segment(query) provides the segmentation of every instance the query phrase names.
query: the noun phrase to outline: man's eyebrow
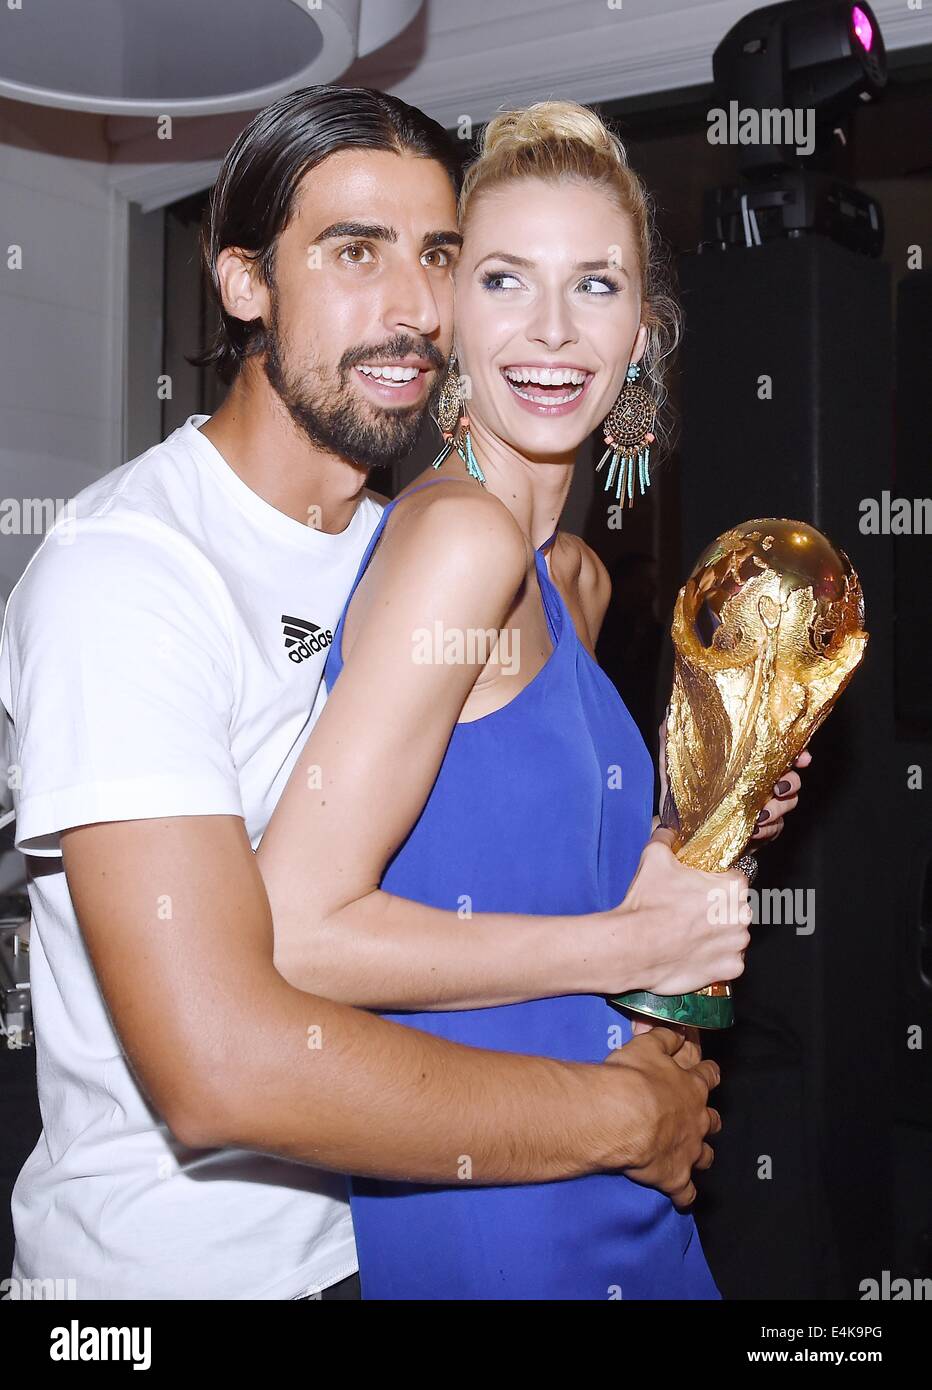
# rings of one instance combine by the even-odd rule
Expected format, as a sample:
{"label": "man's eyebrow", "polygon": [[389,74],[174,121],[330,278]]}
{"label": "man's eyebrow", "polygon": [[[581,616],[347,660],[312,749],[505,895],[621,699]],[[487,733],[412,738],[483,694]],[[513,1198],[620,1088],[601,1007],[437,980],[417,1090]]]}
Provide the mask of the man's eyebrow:
{"label": "man's eyebrow", "polygon": [[398,236],[396,229],[379,224],[350,221],[332,223],[323,229],[314,240],[314,243],[348,236],[393,242],[397,242]]}
{"label": "man's eyebrow", "polygon": [[[379,224],[350,221],[332,223],[322,230],[314,240],[313,245],[327,240],[349,237],[394,243],[398,242],[398,234],[395,228]],[[459,232],[452,230],[440,230],[424,234],[422,241],[422,250],[442,245],[462,246],[463,238]]]}
{"label": "man's eyebrow", "polygon": [[[492,252],[478,261],[474,267],[474,271],[488,259],[497,259],[521,268],[530,269],[534,267],[534,262],[525,258],[502,252]],[[587,271],[591,272],[606,269],[616,270],[630,278],[626,269],[622,266],[611,262],[607,258],[602,260],[577,262],[573,269],[575,271]]]}
{"label": "man's eyebrow", "polygon": [[425,250],[435,246],[448,245],[461,248],[463,244],[463,237],[457,230],[442,230],[425,234],[421,248]]}

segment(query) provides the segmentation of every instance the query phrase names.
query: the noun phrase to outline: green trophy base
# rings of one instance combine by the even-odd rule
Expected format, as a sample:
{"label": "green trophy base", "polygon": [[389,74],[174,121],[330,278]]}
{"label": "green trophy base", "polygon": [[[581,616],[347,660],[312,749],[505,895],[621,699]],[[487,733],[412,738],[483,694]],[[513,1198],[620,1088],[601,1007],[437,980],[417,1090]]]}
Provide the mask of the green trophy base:
{"label": "green trophy base", "polygon": [[694,993],[665,996],[645,991],[633,991],[621,996],[609,998],[608,1002],[614,1007],[653,1018],[683,1025],[707,1029],[724,1029],[732,1026],[734,1021],[733,1001],[731,995],[713,995]]}

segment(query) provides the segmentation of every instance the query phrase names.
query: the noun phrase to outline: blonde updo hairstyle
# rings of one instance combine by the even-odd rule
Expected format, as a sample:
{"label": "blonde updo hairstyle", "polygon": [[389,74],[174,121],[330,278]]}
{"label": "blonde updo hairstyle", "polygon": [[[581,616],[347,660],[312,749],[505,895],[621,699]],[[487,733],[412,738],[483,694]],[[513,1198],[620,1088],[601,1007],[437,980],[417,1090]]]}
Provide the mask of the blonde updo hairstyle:
{"label": "blonde updo hairstyle", "polygon": [[581,180],[604,188],[632,221],[642,296],[641,320],[649,330],[638,383],[651,393],[657,404],[657,419],[653,427],[659,447],[670,447],[670,430],[663,407],[667,398],[666,367],[681,335],[681,312],[671,290],[668,257],[656,231],[654,202],[638,175],[629,166],[625,146],[591,109],[571,101],[546,100],[496,114],[484,128],[477,157],[466,169],[459,198],[460,225],[465,228],[469,213],[483,193],[516,179]]}

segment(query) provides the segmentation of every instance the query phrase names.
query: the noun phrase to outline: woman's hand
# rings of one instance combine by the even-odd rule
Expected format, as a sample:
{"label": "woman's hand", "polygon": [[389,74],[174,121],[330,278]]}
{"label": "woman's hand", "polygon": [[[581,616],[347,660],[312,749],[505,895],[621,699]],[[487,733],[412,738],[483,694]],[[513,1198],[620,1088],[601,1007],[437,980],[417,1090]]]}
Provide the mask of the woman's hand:
{"label": "woman's hand", "polygon": [[[749,841],[749,845],[757,845],[776,839],[782,831],[784,816],[797,806],[801,780],[798,773],[790,770],[774,785],[774,796],[766,803],[758,817],[757,826]],[[666,717],[659,727],[659,751],[660,807],[662,812],[667,790],[665,747],[666,743]],[[804,770],[812,761],[811,754],[805,746],[791,766]],[[659,822],[655,818],[654,827]]]}
{"label": "woman's hand", "polygon": [[[783,829],[783,820],[786,814],[796,807],[801,783],[798,773],[788,770],[774,786],[775,796],[765,804],[758,817],[757,827],[748,844],[760,843],[777,838]],[[792,767],[803,769],[811,763],[812,755],[805,747],[793,762]]]}
{"label": "woman's hand", "polygon": [[[618,982],[598,992],[623,994],[635,988],[666,995],[688,993],[705,987],[711,981],[736,980],[744,971],[744,954],[750,942],[749,928],[753,915],[748,895],[748,876],[734,867],[720,874],[687,866],[672,853],[673,829],[655,828],[643,851],[635,874],[621,906],[602,915],[606,939],[615,946]],[[713,893],[719,901],[729,905],[726,913],[710,911]]]}

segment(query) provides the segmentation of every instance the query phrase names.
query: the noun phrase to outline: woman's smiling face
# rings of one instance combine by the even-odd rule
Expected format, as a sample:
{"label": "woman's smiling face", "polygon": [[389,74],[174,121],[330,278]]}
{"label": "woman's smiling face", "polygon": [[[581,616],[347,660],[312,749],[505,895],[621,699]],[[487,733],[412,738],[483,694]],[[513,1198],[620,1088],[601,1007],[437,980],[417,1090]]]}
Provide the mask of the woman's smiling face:
{"label": "woman's smiling face", "polygon": [[546,181],[530,177],[501,185],[479,195],[466,217],[464,244],[455,275],[455,334],[459,372],[469,378],[467,408],[471,420],[528,458],[566,457],[603,421],[623,385],[628,364],[642,355],[648,331],[640,325],[640,276],[631,220],[604,188],[577,180]]}

